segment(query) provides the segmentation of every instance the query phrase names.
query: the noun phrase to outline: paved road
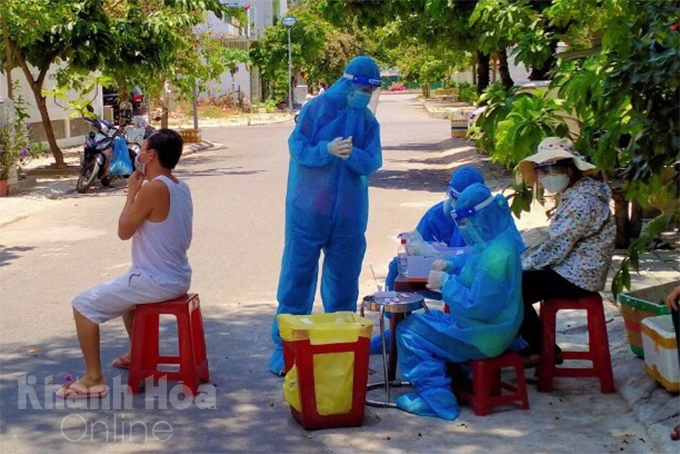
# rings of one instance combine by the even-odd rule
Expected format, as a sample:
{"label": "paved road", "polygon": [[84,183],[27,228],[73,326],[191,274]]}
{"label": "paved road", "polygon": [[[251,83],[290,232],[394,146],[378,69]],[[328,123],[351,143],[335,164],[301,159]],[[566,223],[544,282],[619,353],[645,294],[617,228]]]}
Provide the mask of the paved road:
{"label": "paved road", "polygon": [[[479,419],[466,407],[455,423],[432,418],[420,418],[394,410],[368,408],[365,424],[361,428],[305,432],[293,421],[281,393],[282,379],[270,375],[265,364],[270,350],[269,334],[283,240],[284,198],[288,156],[285,143],[293,124],[204,130],[205,138],[226,144],[226,148],[192,155],[182,162],[177,174],[191,185],[195,204],[195,227],[190,259],[194,269],[193,289],[201,294],[216,399],[205,403],[206,409],[147,409],[144,395],[135,396],[132,409],[45,409],[45,396],[53,387],[44,381],[62,382],[67,374],[77,375],[82,369],[70,311],[70,299],[80,290],[122,273],[129,264],[129,246],[115,237],[117,217],[124,200],[123,188],[69,196],[19,221],[0,227],[3,254],[0,263],[0,328],[2,347],[0,354],[0,447],[6,452],[155,452],[430,452],[646,452],[654,450],[646,432],[620,395],[601,395],[595,383],[588,380],[572,381],[550,394],[538,394],[530,384],[531,411],[504,411]],[[370,181],[371,215],[367,234],[368,248],[361,279],[361,294],[371,293],[375,286],[369,265],[373,264],[379,279],[384,278],[386,265],[398,247],[394,237],[399,232],[413,227],[425,209],[441,197],[452,168],[467,162],[480,163],[481,157],[463,141],[450,139],[448,122],[429,119],[412,95],[384,96],[380,106],[385,166]],[[114,321],[102,327],[104,371],[112,385],[120,374],[106,364],[126,350],[126,340],[121,323]],[[494,189],[506,182],[500,169],[484,161],[482,165]],[[17,408],[33,388],[42,410]],[[165,422],[174,430],[169,442],[156,441],[150,432],[156,423],[158,440],[167,437]],[[172,325],[165,325],[163,349],[171,345]],[[35,377],[38,383],[24,382],[24,376]],[[379,370],[376,357],[372,359],[372,370]]]}

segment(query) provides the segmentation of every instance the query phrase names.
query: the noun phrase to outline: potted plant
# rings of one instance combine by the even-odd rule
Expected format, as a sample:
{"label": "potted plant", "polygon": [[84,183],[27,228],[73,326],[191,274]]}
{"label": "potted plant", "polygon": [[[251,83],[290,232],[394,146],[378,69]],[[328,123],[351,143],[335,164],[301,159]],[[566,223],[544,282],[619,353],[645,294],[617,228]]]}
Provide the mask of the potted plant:
{"label": "potted plant", "polygon": [[24,109],[23,100],[19,99],[16,103],[8,98],[0,98],[0,196],[6,196],[8,191],[9,179],[13,174],[16,175],[17,167],[22,160],[30,156],[30,147],[28,127],[24,121],[27,116]]}

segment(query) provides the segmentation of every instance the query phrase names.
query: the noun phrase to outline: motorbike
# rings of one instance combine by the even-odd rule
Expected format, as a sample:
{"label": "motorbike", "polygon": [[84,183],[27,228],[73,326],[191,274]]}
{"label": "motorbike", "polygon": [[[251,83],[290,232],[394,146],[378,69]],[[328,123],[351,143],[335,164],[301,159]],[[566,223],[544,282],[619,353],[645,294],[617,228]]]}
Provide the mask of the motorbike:
{"label": "motorbike", "polygon": [[[89,123],[93,130],[88,135],[85,142],[84,147],[79,175],[76,185],[76,191],[80,193],[86,192],[94,183],[98,178],[103,186],[109,187],[114,177],[109,173],[109,167],[113,154],[114,141],[118,139],[125,140],[127,145],[128,140],[125,132],[115,126],[111,123],[100,118],[93,118],[83,115],[83,119]],[[134,169],[134,164],[137,153],[128,146],[127,149]],[[94,113],[92,107],[88,105],[87,109],[90,113]]]}
{"label": "motorbike", "polygon": [[[136,157],[141,151],[142,142],[155,132],[155,128],[152,127],[144,116],[134,116],[124,125],[124,129],[127,139],[128,149],[132,151]],[[134,166],[134,161],[132,153],[130,158],[133,159],[133,168]]]}

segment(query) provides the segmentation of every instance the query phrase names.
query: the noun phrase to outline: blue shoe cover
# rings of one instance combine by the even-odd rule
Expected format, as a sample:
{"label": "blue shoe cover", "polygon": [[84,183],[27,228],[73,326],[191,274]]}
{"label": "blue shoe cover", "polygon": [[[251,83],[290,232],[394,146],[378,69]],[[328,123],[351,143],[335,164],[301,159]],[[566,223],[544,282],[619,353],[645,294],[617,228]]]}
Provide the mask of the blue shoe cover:
{"label": "blue shoe cover", "polygon": [[269,369],[274,375],[281,376],[285,376],[285,366],[283,354],[282,345],[278,344],[274,351],[272,353],[269,359]]}
{"label": "blue shoe cover", "polygon": [[452,392],[448,389],[439,389],[435,388],[427,390],[420,394],[416,393],[409,393],[399,396],[396,401],[396,406],[406,412],[422,416],[433,416],[452,421],[458,418],[460,413],[458,405]]}
{"label": "blue shoe cover", "polygon": [[522,337],[518,335],[513,340],[508,348],[508,350],[513,351],[520,351],[528,347],[529,345]]}
{"label": "blue shoe cover", "polygon": [[[370,344],[370,355],[378,354],[382,354],[382,343],[380,333],[371,339]],[[385,329],[386,352],[389,353],[390,351],[390,339],[391,333],[389,329]]]}
{"label": "blue shoe cover", "polygon": [[408,393],[400,396],[396,399],[396,404],[398,408],[404,411],[421,416],[438,416],[437,414],[418,393]]}

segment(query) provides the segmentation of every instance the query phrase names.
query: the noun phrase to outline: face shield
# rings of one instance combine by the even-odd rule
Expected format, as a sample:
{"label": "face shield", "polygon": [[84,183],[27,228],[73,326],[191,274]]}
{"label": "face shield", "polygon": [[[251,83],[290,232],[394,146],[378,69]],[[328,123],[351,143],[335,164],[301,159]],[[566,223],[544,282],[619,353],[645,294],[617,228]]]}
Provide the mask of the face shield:
{"label": "face shield", "polygon": [[351,81],[355,86],[355,88],[350,95],[349,101],[351,106],[357,108],[368,107],[375,116],[376,113],[381,88],[381,79],[375,79],[359,75],[352,75],[344,72],[343,77]]}
{"label": "face shield", "polygon": [[451,185],[448,185],[446,192],[447,198],[445,199],[443,208],[446,215],[450,214],[455,208],[457,200],[460,194],[459,192],[454,189]]}
{"label": "face shield", "polygon": [[454,209],[451,213],[451,215],[466,243],[470,246],[482,246],[486,243],[480,232],[476,227],[474,221],[474,217],[476,213],[493,203],[495,196],[491,195],[490,197],[475,206],[461,209]]}

